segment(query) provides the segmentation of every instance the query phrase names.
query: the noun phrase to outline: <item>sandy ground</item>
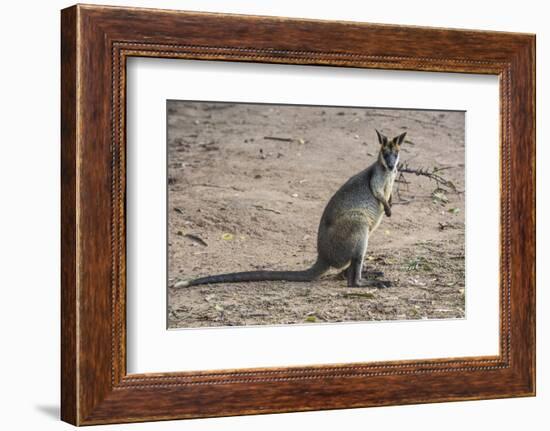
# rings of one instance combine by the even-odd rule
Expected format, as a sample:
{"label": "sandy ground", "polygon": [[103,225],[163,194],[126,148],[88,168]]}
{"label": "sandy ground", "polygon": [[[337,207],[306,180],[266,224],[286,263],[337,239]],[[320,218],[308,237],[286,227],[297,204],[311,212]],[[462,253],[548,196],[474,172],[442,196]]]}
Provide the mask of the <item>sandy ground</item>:
{"label": "sandy ground", "polygon": [[[335,270],[312,283],[270,282],[208,285],[177,289],[170,287],[179,280],[220,273],[260,269],[303,269],[315,262],[317,228],[324,207],[333,193],[352,175],[362,170],[375,160],[378,150],[375,128],[392,137],[407,130],[407,141],[402,148],[400,159],[415,168],[444,167],[443,175],[464,191],[464,114],[460,112],[422,111],[207,103],[168,101],[168,244],[168,324],[169,328],[385,320],[462,318],[465,314],[464,251],[464,193],[434,192],[438,184],[426,178],[409,174],[404,178],[411,183],[399,185],[400,198],[395,195],[392,218],[386,217],[370,238],[366,259],[366,271],[383,271],[390,288],[347,288],[345,280]],[[264,137],[286,138],[290,141],[268,139]]]}

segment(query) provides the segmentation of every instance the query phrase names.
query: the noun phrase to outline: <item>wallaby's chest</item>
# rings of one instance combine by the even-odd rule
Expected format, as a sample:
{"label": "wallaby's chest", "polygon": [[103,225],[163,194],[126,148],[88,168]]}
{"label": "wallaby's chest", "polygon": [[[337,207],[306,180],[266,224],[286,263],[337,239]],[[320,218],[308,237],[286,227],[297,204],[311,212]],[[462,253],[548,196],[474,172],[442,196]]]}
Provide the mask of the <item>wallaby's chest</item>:
{"label": "wallaby's chest", "polygon": [[370,171],[368,170],[354,177],[339,190],[333,197],[327,206],[323,215],[323,223],[327,225],[331,225],[351,211],[356,219],[361,213],[371,227],[378,223],[383,214],[383,207],[377,196],[383,195],[385,200],[389,200],[392,190],[395,174],[382,170],[378,170],[374,168]]}
{"label": "wallaby's chest", "polygon": [[379,172],[375,173],[371,179],[371,184],[372,189],[383,194],[384,198],[388,200],[392,192],[393,186],[395,180],[396,172],[386,172]]}
{"label": "wallaby's chest", "polygon": [[391,195],[396,175],[393,171],[392,173],[388,174],[388,178],[385,182],[384,190],[384,194],[387,201]]}

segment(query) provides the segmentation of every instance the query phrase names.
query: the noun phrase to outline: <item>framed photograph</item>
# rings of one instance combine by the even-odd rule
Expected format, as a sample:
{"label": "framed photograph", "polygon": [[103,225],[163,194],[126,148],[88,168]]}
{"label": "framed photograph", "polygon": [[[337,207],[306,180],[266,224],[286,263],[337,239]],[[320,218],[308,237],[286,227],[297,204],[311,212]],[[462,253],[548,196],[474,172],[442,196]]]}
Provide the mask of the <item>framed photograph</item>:
{"label": "framed photograph", "polygon": [[523,34],[81,5],[62,10],[62,185],[62,420],[83,425],[528,396],[535,395],[535,35]]}

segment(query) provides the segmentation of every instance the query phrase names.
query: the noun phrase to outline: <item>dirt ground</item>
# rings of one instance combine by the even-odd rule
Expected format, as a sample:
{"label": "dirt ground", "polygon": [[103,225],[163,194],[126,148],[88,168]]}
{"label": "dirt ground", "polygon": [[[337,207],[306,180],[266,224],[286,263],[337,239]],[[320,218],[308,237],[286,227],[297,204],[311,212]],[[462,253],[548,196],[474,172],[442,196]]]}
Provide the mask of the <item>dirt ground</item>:
{"label": "dirt ground", "polygon": [[410,184],[399,184],[399,197],[394,194],[391,218],[385,217],[370,238],[365,264],[367,271],[383,271],[390,288],[347,288],[345,279],[334,270],[312,283],[286,282],[262,282],[207,285],[176,289],[172,287],[177,281],[219,273],[263,269],[303,269],[315,262],[317,228],[324,207],[334,192],[351,176],[374,162],[378,151],[375,128],[392,137],[407,131],[407,140],[402,146],[400,160],[415,168],[445,168],[441,173],[464,192],[464,113],[458,112],[292,106],[168,101],[168,328],[318,323],[356,321],[463,318],[465,314],[464,194],[436,191],[437,184],[426,177],[408,174],[404,177]]}

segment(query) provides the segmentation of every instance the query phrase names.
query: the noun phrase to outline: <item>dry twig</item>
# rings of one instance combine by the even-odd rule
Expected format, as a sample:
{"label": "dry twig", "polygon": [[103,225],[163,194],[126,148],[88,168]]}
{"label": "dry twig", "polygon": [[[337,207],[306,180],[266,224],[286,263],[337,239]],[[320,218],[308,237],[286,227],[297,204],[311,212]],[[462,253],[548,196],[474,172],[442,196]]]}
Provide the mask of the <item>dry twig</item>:
{"label": "dry twig", "polygon": [[437,185],[436,190],[440,189],[446,192],[457,193],[461,193],[453,182],[444,177],[441,172],[451,167],[433,167],[432,169],[426,168],[413,168],[409,166],[407,162],[399,164],[397,169],[399,174],[396,180],[398,184],[396,191],[397,197],[401,200],[403,200],[400,195],[400,189],[402,184],[406,185],[407,192],[410,182],[405,178],[405,174],[413,174],[419,176],[423,176],[435,181]]}

